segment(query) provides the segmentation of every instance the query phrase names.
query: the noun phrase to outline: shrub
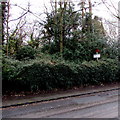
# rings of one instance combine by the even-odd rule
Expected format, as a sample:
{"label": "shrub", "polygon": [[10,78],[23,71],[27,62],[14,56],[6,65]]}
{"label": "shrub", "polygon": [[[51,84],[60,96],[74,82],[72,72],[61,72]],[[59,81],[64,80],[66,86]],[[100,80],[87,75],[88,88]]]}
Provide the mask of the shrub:
{"label": "shrub", "polygon": [[25,46],[21,48],[20,48],[16,54],[16,59],[19,60],[23,60],[34,59],[35,57],[36,52],[35,49],[29,46]]}
{"label": "shrub", "polygon": [[102,59],[104,60],[86,62],[86,61],[81,64],[80,62],[79,64],[73,63],[65,63],[51,64],[38,62],[26,63],[25,63],[9,59],[4,59],[3,62],[3,95],[7,90],[7,92],[11,92],[11,91],[15,92],[26,91],[33,91],[44,90],[61,89],[66,89],[71,88],[75,86],[80,87],[78,86],[98,85],[106,83],[117,82],[119,81],[119,76],[120,66],[118,65],[118,61],[110,59]]}
{"label": "shrub", "polygon": [[12,58],[3,58],[2,61],[2,85],[3,83],[2,89],[3,93],[7,93],[5,92],[9,93],[13,91],[17,92],[15,91],[21,91],[20,87],[18,86],[20,85],[22,81],[17,81],[17,74],[19,73],[20,69],[19,69],[21,65],[21,63],[19,61],[11,59]]}

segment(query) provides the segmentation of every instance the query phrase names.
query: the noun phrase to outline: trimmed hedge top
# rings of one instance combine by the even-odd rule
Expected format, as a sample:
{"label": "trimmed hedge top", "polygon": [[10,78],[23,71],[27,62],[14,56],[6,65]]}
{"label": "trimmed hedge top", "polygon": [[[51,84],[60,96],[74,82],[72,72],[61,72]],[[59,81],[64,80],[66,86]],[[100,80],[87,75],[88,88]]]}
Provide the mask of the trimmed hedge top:
{"label": "trimmed hedge top", "polygon": [[26,91],[48,90],[56,89],[66,89],[71,88],[76,86],[78,87],[80,86],[96,85],[113,82],[118,82],[119,80],[119,76],[120,66],[118,65],[118,61],[110,59],[96,61],[84,62],[81,64],[70,63],[64,64],[66,63],[54,64],[45,64],[40,62],[36,62],[32,64],[21,64],[21,66],[19,62],[8,61],[5,59],[3,63],[3,94],[7,92],[11,92],[11,91],[15,92]]}

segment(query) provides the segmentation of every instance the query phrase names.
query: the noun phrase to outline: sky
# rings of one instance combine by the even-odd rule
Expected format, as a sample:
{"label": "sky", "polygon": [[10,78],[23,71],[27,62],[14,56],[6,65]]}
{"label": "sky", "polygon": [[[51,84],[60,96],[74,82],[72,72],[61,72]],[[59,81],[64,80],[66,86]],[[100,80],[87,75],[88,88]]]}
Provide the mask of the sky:
{"label": "sky", "polygon": [[[50,9],[50,3],[51,1],[54,2],[54,0],[10,0],[11,5],[12,3],[11,7],[12,7],[11,11],[12,17],[17,17],[15,16],[19,15],[20,11],[21,13],[22,11],[23,10],[17,7],[12,5],[16,4],[23,7],[24,8],[26,8],[27,4],[28,6],[28,2],[30,3],[31,7],[30,6],[32,12],[33,11],[35,13],[43,13],[45,8],[44,6],[45,4],[47,8]],[[106,6],[102,4],[93,8],[93,13],[100,16],[104,18],[110,18],[111,16],[110,17],[110,12]],[[109,8],[112,12],[115,11],[113,7],[112,8],[112,3],[117,9],[119,0],[95,0],[91,0],[93,4],[95,1],[97,2],[106,1],[107,1],[109,5],[108,8],[109,6]],[[79,0],[70,0],[72,1],[76,3],[78,3],[76,2],[81,0]],[[110,7],[111,5],[111,9]]]}
{"label": "sky", "polygon": [[[11,7],[10,12],[10,20],[18,18],[24,11],[19,7],[17,7],[20,6],[23,8],[27,9],[27,6],[29,2],[30,4],[30,10],[37,16],[39,16],[41,13],[40,19],[44,19],[43,14],[45,10],[45,5],[48,11],[52,10],[51,9],[51,7],[50,3],[56,1],[54,0],[10,0]],[[100,17],[104,20],[104,19],[114,22],[112,23],[117,22],[117,20],[113,15],[113,14],[117,15],[116,11],[118,11],[115,9],[118,9],[118,4],[119,0],[91,0],[92,3],[96,2],[100,3],[99,2],[105,1],[109,4],[105,4],[107,5],[107,7],[103,4],[97,5],[95,8],[94,6],[92,11],[94,16],[95,15],[96,15]],[[34,19],[38,19],[31,14],[28,15],[28,20],[30,21],[31,19],[31,23]],[[72,1],[76,4],[81,0],[70,0]],[[15,22],[15,21],[10,23],[10,26],[14,26]],[[18,6],[15,6],[17,4]],[[76,8],[77,10],[77,5]]]}

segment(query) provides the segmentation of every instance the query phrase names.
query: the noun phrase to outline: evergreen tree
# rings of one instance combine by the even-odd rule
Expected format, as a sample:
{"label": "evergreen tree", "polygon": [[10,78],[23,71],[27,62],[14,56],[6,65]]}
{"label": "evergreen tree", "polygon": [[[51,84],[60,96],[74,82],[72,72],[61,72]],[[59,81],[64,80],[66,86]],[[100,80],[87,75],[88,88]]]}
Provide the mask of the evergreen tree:
{"label": "evergreen tree", "polygon": [[[81,32],[80,28],[81,22],[81,17],[80,13],[78,13],[74,11],[74,7],[73,6],[75,5],[68,3],[70,4],[67,4],[62,7],[61,7],[58,9],[56,14],[54,14],[54,11],[51,13],[47,15],[47,20],[45,21],[47,21],[45,25],[44,26],[45,29],[44,34],[45,32],[43,39],[47,41],[46,42],[45,44],[47,43],[50,47],[50,53],[53,53],[60,52],[60,43],[61,41],[63,45],[63,53],[66,48],[67,48],[73,49],[71,48],[72,46],[74,50],[75,45],[74,47],[73,43],[74,45],[78,40],[79,42],[80,36],[80,32]],[[62,42],[61,40],[61,34],[62,36]],[[61,23],[62,21],[62,25]]]}

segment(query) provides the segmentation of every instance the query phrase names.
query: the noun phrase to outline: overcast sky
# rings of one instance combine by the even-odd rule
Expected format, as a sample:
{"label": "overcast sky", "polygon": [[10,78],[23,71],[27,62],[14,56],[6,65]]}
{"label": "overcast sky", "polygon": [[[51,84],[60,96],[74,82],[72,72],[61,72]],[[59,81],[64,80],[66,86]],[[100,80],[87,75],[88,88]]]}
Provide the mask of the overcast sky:
{"label": "overcast sky", "polygon": [[[11,7],[10,11],[11,15],[10,19],[15,19],[20,16],[23,12],[24,11],[20,8],[16,6],[13,6],[16,4],[23,7],[23,8],[27,8],[28,3],[30,3],[31,7],[30,5],[30,10],[34,13],[38,15],[44,12],[45,8],[46,5],[47,8],[49,12],[50,10],[50,1],[55,1],[53,0],[10,0]],[[93,7],[93,14],[103,18],[104,19],[110,20],[111,21],[115,21],[115,17],[112,14],[112,13],[117,14],[115,10],[116,7],[116,9],[118,8],[118,4],[119,0],[103,0],[108,2],[108,8],[103,4],[99,5],[95,7]],[[32,15],[29,14],[29,19],[38,19],[36,18]],[[93,4],[95,1],[98,2],[102,2],[102,1],[102,0],[95,0],[91,0]],[[76,3],[78,3],[76,2],[81,0],[79,0],[70,0],[72,1]],[[41,18],[42,19],[43,19],[42,15]],[[12,25],[12,22],[11,23]]]}

